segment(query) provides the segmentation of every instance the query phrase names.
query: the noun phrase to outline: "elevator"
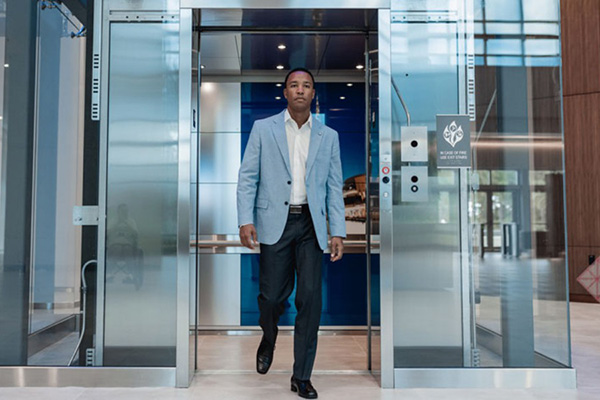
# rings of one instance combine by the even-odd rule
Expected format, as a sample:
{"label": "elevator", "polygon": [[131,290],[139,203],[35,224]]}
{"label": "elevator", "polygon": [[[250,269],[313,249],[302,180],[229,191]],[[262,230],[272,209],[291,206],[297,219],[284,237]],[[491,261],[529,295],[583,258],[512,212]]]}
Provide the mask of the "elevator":
{"label": "elevator", "polygon": [[[258,255],[239,244],[235,198],[237,172],[253,121],[284,110],[282,82],[288,69],[305,66],[314,72],[317,93],[311,113],[340,134],[348,238],[343,262],[332,265],[324,261],[324,303],[319,346],[352,342],[361,348],[350,361],[317,355],[316,373],[374,374],[383,388],[444,387],[574,387],[575,374],[571,366],[566,288],[564,226],[558,223],[562,215],[562,130],[559,105],[549,101],[561,61],[544,54],[529,27],[526,6],[515,24],[489,15],[504,15],[501,7],[474,1],[318,1],[204,0],[96,1],[91,117],[100,123],[99,159],[98,258],[93,331],[89,331],[89,365],[61,369],[65,382],[94,382],[96,372],[123,385],[189,386],[195,375],[211,373],[251,373],[260,334],[257,322]],[[284,361],[294,316],[293,297],[281,321],[281,357]],[[505,223],[521,251],[499,253],[498,239]],[[535,22],[550,31],[551,17]],[[224,351],[238,360],[216,360]],[[286,367],[276,365],[274,373],[288,373]],[[516,34],[523,42],[511,48]]]}

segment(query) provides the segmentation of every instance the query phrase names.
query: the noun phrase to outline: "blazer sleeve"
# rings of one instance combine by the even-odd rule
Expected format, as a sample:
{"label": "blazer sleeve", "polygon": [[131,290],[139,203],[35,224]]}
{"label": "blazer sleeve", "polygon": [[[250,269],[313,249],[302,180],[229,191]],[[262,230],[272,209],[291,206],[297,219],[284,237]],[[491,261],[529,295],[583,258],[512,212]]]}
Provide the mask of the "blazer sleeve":
{"label": "blazer sleeve", "polygon": [[254,216],[255,201],[260,177],[260,154],[261,150],[260,141],[260,134],[258,124],[254,123],[244,154],[240,168],[238,177],[237,194],[237,204],[238,226],[255,223]]}
{"label": "blazer sleeve", "polygon": [[343,180],[338,133],[334,131],[334,137],[332,147],[327,184],[327,210],[329,221],[330,232],[331,236],[346,237],[345,208],[343,197]]}

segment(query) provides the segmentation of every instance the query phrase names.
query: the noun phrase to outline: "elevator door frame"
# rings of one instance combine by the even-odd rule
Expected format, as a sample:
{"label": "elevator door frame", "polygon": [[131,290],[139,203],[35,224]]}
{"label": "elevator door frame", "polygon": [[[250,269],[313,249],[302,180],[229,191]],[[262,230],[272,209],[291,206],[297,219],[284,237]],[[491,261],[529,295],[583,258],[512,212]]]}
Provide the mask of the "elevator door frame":
{"label": "elevator door frame", "polygon": [[[193,9],[226,9],[230,8],[239,9],[271,9],[275,10],[296,9],[309,9],[311,5],[316,6],[312,1],[308,2],[311,4],[302,4],[302,7],[294,1],[283,2],[275,5],[275,6],[264,5],[265,2],[255,1],[244,1],[234,4],[229,2],[225,4],[214,5],[213,3],[205,1],[193,1],[182,1],[182,4],[193,4]],[[367,5],[363,4],[354,8],[355,7],[348,7],[348,2],[334,1],[332,5],[328,2],[327,7],[322,9],[328,10],[351,9],[359,9],[362,11],[372,10],[387,11],[389,17],[389,10],[385,7],[389,7],[389,2],[375,1],[370,0]],[[370,79],[371,69],[369,65],[369,54],[367,50],[368,45],[365,45],[365,99],[367,100],[365,106],[365,116],[366,120],[365,125],[366,132],[365,130],[366,139],[369,140],[369,129],[370,131],[369,123],[370,119],[368,110],[370,99]],[[367,301],[368,312],[366,329],[367,333],[368,342],[367,346],[368,348],[366,360],[367,369],[378,371],[380,366],[372,366],[372,352],[371,339],[372,333],[370,309],[371,305],[371,302]],[[317,34],[321,31],[310,30],[306,32],[302,31],[302,28],[290,28],[289,30],[285,29],[281,29],[281,33],[288,33],[292,34],[297,33],[301,34],[304,33]],[[198,105],[198,112],[192,111],[192,115],[197,116],[194,122],[198,127],[197,133],[198,135],[198,140],[200,140],[200,124],[202,114],[200,105]],[[370,236],[372,231],[368,228],[365,244],[365,253],[368,259],[370,252],[367,246],[371,246]],[[217,32],[237,32],[236,27],[229,27],[225,30],[221,29],[217,25],[214,30]],[[368,285],[370,281],[370,276],[371,272],[370,267],[370,262],[367,260],[367,284]],[[200,90],[198,85],[197,93],[198,98],[192,97],[192,105],[196,102],[200,103]],[[330,30],[324,30],[323,33],[337,34],[347,32],[342,28],[342,32]],[[249,33],[260,33],[261,31],[260,27],[252,27]],[[338,82],[342,77],[330,77],[325,81]],[[219,240],[213,243],[209,240],[210,244],[217,244],[217,242],[225,246],[229,246],[234,245],[231,243],[226,243],[224,244]],[[198,82],[203,82],[202,73],[199,69],[198,72]],[[198,60],[194,60],[199,65],[202,63],[200,51],[198,53]],[[247,29],[247,27],[239,26],[239,32],[244,33]],[[347,240],[348,245],[358,245],[358,243],[354,243],[351,239],[349,242]],[[369,176],[370,167],[366,166],[366,176]],[[207,31],[210,33],[212,26],[202,30],[202,32]],[[367,287],[367,295],[370,299],[370,287]],[[370,158],[367,154],[365,161],[370,164]],[[199,222],[199,211],[198,209],[196,223],[197,225]],[[389,362],[390,370],[393,366],[391,357]],[[356,34],[359,32],[351,29],[348,32]],[[253,81],[252,79],[248,80],[241,79],[242,82]],[[371,222],[369,217],[367,220],[367,226]],[[378,21],[381,21],[381,16],[377,15]],[[198,306],[190,304],[191,309]],[[270,29],[266,32],[273,33],[273,29]],[[199,167],[200,164],[200,159],[198,158],[197,163]],[[263,81],[260,76],[256,81]],[[348,78],[343,78],[344,82],[348,81]],[[369,151],[370,146],[366,146],[367,151]],[[379,28],[375,34],[379,35]],[[200,242],[204,242],[205,241],[199,238]],[[365,34],[368,39],[368,31]],[[197,264],[196,268],[197,272],[199,267]],[[201,290],[197,286],[196,291]],[[198,325],[196,325],[196,332],[198,329]],[[384,353],[382,350],[382,360]],[[389,354],[392,352],[387,352],[384,354]],[[201,174],[197,171],[198,176]],[[392,377],[391,371],[389,376]],[[350,77],[350,81],[354,80]],[[200,206],[196,203],[196,207]],[[195,234],[198,235],[198,230]],[[199,310],[196,310],[196,315]],[[291,3],[287,5],[286,3]],[[222,242],[227,242],[226,240]]]}

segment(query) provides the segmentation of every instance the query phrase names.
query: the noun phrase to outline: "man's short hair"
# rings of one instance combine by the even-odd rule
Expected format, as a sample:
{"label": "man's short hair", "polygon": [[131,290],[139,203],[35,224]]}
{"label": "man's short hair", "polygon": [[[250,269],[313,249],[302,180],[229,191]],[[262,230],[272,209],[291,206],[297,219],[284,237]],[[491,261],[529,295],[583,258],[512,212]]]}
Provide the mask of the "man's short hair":
{"label": "man's short hair", "polygon": [[289,71],[285,78],[284,85],[284,87],[287,87],[287,82],[289,78],[291,75],[292,74],[296,72],[303,72],[308,74],[311,78],[314,87],[315,82],[313,74],[307,69],[302,67],[297,67],[299,68],[295,68]]}

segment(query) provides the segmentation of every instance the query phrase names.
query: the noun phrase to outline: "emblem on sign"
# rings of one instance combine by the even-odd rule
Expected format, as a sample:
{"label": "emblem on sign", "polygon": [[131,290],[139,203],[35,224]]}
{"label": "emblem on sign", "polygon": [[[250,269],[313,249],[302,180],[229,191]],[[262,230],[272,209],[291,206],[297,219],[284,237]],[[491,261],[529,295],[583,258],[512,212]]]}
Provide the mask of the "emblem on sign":
{"label": "emblem on sign", "polygon": [[461,126],[457,125],[455,121],[452,121],[451,124],[447,125],[444,130],[443,135],[445,141],[449,143],[453,147],[464,138],[464,133]]}

